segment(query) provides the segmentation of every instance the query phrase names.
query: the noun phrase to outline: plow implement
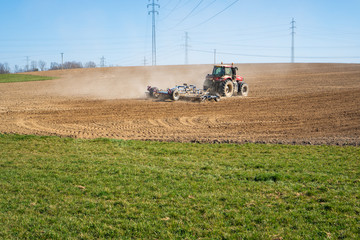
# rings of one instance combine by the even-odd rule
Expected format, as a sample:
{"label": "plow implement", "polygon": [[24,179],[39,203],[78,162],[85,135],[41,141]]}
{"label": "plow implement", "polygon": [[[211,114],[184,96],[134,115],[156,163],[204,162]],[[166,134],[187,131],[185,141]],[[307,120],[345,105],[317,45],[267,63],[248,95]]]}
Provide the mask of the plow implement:
{"label": "plow implement", "polygon": [[148,92],[146,92],[147,96],[151,98],[153,98],[170,99],[174,101],[178,101],[180,99],[186,99],[202,101],[213,100],[217,102],[220,101],[220,96],[216,94],[210,94],[210,89],[206,90],[206,91],[202,89],[197,89],[195,85],[189,85],[185,84],[180,86],[176,86],[173,88],[169,88],[165,90],[159,89],[157,87],[153,87],[149,86],[147,88]]}

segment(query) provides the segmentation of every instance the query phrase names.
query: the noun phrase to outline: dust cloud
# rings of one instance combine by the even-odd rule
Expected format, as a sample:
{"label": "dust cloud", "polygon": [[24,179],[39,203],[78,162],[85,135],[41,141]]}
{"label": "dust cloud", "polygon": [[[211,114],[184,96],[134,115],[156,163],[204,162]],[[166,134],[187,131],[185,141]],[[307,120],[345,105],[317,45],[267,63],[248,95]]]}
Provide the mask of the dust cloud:
{"label": "dust cloud", "polygon": [[[146,97],[147,86],[157,87],[163,89],[171,88],[185,83],[195,85],[199,88],[202,88],[205,76],[212,71],[213,64],[204,64],[200,65],[187,65],[153,66],[117,67],[63,70],[33,73],[59,77],[59,79],[52,81],[51,87],[46,89],[52,94],[71,97],[82,97],[100,99],[140,99]],[[251,97],[266,96],[278,95],[281,91],[289,93],[298,89],[300,85],[304,84],[304,80],[296,82],[292,81],[288,81],[290,77],[298,77],[307,72],[309,67],[307,64],[283,64],[235,64],[238,68],[237,74],[245,78],[245,82],[250,86]],[[326,66],[319,67],[319,72],[324,67],[324,72],[330,71]],[[264,94],[261,90],[264,86],[269,86]],[[307,91],[311,91],[313,85],[309,84]]]}
{"label": "dust cloud", "polygon": [[[102,99],[135,99],[144,98],[147,90],[147,86],[157,87],[161,89],[171,88],[186,83],[195,85],[199,88],[202,88],[205,76],[212,71],[213,64],[202,65],[152,66],[94,68],[88,69],[78,69],[36,72],[30,74],[36,75],[51,76],[58,77],[59,79],[47,82],[43,82],[42,86],[48,86],[41,91],[57,96],[80,97]],[[294,94],[299,88],[303,89],[303,93],[309,93],[314,91],[313,82],[318,76],[331,76],[339,70],[334,64],[291,64],[285,63],[267,64],[261,63],[251,64],[235,64],[238,68],[237,74],[243,77],[250,88],[250,97],[257,97],[272,96],[282,94]],[[327,83],[322,86],[323,89],[339,88],[339,82],[331,84]],[[341,68],[347,68],[351,69],[353,65],[341,65]],[[357,77],[352,77],[352,82],[359,82]],[[301,78],[301,81],[288,81],[297,78]],[[263,89],[265,85],[267,87],[265,93]],[[342,74],[339,79],[345,78]],[[305,79],[301,76],[307,76]]]}
{"label": "dust cloud", "polygon": [[147,86],[157,87],[161,89],[171,88],[177,85],[181,85],[184,83],[193,84],[201,88],[206,75],[211,70],[211,66],[203,65],[193,65],[191,66],[173,66],[131,67],[98,68],[90,69],[76,69],[64,71],[60,79],[55,81],[53,87],[54,93],[65,96],[91,97],[101,99],[125,99],[144,98]]}

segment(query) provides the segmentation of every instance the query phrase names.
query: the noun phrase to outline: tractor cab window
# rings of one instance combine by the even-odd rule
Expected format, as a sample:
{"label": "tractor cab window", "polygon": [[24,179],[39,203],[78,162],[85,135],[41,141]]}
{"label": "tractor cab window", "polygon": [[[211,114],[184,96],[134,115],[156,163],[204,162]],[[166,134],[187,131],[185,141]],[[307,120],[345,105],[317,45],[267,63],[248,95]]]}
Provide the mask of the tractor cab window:
{"label": "tractor cab window", "polygon": [[235,79],[236,79],[236,69],[238,68],[234,67],[232,69],[232,78]]}
{"label": "tractor cab window", "polygon": [[237,67],[233,67],[235,68],[232,68],[232,71],[233,75],[237,75],[236,74]]}
{"label": "tractor cab window", "polygon": [[225,75],[232,75],[232,69],[228,67],[226,68],[225,69]]}
{"label": "tractor cab window", "polygon": [[224,74],[224,68],[222,67],[217,67],[215,66],[213,70],[213,75],[219,76],[223,76]]}

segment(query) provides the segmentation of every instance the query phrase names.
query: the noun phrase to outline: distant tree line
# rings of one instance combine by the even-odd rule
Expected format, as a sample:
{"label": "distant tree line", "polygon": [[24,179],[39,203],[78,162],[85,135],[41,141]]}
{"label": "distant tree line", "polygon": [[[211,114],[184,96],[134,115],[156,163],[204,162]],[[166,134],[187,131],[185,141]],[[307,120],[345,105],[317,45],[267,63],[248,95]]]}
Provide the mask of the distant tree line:
{"label": "distant tree line", "polygon": [[49,70],[54,70],[67,69],[84,68],[95,68],[96,66],[96,64],[94,62],[90,61],[86,63],[84,65],[80,62],[73,61],[69,61],[62,64],[61,64],[54,62],[51,63]]}
{"label": "distant tree line", "polygon": [[0,63],[0,74],[6,74],[10,73],[10,69],[7,63]]}
{"label": "distant tree line", "polygon": [[[71,61],[63,63],[65,64],[60,64],[55,62],[51,62],[50,67],[51,68],[46,69],[46,62],[42,60],[38,60],[40,61],[31,61],[30,64],[23,67],[20,67],[17,65],[14,66],[14,73],[25,72],[43,71],[50,70],[70,69],[81,68],[96,68],[96,64],[92,61],[86,62],[84,66],[81,62]],[[8,64],[9,63],[0,63],[0,74],[7,74],[11,72],[11,70]]]}

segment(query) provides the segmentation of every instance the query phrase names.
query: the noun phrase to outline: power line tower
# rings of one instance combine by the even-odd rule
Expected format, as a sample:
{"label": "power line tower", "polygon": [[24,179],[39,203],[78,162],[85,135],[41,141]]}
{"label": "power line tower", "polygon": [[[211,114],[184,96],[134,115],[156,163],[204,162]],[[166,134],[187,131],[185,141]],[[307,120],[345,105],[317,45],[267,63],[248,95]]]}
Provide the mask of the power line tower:
{"label": "power line tower", "polygon": [[147,60],[145,55],[144,58],[143,63],[145,67],[147,64]]}
{"label": "power line tower", "polygon": [[295,29],[295,27],[296,29],[295,24],[296,23],[293,17],[291,23],[291,27],[292,33],[291,31],[292,37],[291,52],[291,63],[294,63],[294,57],[295,59],[294,52],[295,49],[294,44]]}
{"label": "power line tower", "polygon": [[100,57],[100,67],[105,67],[105,58],[103,55],[101,59]]}
{"label": "power line tower", "polygon": [[216,63],[216,49],[214,49],[214,66]]}
{"label": "power line tower", "polygon": [[188,32],[185,32],[185,65],[189,64],[188,63],[188,49],[189,47],[188,42],[189,38],[188,36]]}
{"label": "power line tower", "polygon": [[[152,3],[147,5],[147,8],[151,7],[151,10],[149,11],[148,12],[149,15],[152,14],[152,64],[153,66],[156,65],[156,36],[155,19],[155,14],[159,15],[159,12],[155,10],[157,7],[160,8],[160,5],[155,3],[155,0],[149,0],[149,2],[152,1]],[[158,0],[157,1],[158,3]]]}
{"label": "power line tower", "polygon": [[61,53],[61,69],[63,69],[63,59],[64,53]]}
{"label": "power line tower", "polygon": [[29,69],[29,56],[26,56],[27,65],[26,66],[26,70],[28,73]]}

